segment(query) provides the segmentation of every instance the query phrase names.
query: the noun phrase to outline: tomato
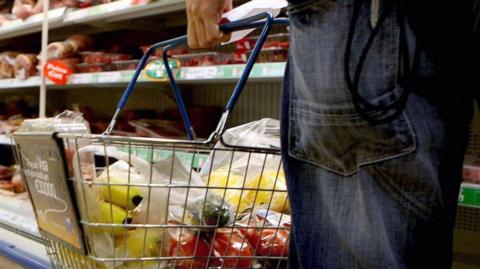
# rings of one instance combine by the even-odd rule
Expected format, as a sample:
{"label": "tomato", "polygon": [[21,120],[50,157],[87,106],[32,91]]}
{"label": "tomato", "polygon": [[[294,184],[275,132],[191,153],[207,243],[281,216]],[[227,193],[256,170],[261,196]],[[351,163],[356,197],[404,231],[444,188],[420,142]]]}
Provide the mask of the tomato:
{"label": "tomato", "polygon": [[[198,269],[205,268],[207,264],[208,258],[204,258],[209,256],[209,246],[203,239],[187,231],[184,235],[183,232],[180,241],[173,239],[171,241],[169,256],[174,257],[189,257],[185,259],[175,260],[175,268],[179,269],[183,269],[198,268]],[[193,258],[195,257],[204,257],[202,258]]]}
{"label": "tomato", "polygon": [[289,231],[284,229],[279,229],[270,228],[259,231],[259,235],[258,235],[260,242],[256,250],[257,255],[262,256],[274,256],[272,257],[288,256],[289,252],[288,242],[289,240]]}
{"label": "tomato", "polygon": [[[246,238],[242,234],[239,230],[234,230],[232,231],[224,232],[218,231],[214,239],[213,246],[215,254],[219,258],[213,262],[215,266],[222,266],[222,268],[234,268],[238,269],[249,268],[253,265],[253,260],[250,258],[235,258],[238,257],[250,257],[254,256],[254,252],[252,247]],[[223,258],[226,256],[231,256],[231,258]]]}
{"label": "tomato", "polygon": [[255,251],[255,249],[258,245],[260,240],[259,230],[258,230],[255,228],[239,228],[240,232],[244,235],[249,242],[250,244],[253,248]]}

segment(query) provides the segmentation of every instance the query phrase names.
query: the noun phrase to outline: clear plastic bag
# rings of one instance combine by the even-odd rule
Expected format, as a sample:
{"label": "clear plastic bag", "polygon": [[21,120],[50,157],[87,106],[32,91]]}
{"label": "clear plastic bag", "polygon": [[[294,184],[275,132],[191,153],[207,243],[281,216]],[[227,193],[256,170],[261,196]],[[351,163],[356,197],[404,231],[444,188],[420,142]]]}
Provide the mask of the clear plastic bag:
{"label": "clear plastic bag", "polygon": [[[222,151],[225,145],[217,142],[215,153],[211,155],[202,168],[201,173],[203,179],[209,187],[216,187],[212,190],[222,196],[240,213],[244,212],[248,209],[256,208],[260,206],[267,207],[272,210],[282,212],[289,212],[290,208],[287,195],[285,178],[280,156],[276,154],[254,153],[239,150],[235,151]],[[280,145],[280,125],[278,120],[267,118],[226,130],[222,137],[225,144],[229,146],[233,146],[278,149]]]}

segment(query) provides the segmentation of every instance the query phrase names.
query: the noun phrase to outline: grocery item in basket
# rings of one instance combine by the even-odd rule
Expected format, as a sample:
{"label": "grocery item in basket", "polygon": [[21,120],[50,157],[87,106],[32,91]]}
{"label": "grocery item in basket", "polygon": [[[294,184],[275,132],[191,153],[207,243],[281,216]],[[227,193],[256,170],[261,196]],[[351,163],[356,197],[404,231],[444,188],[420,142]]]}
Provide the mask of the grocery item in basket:
{"label": "grocery item in basket", "polygon": [[[132,224],[132,217],[128,211],[123,208],[112,203],[110,203],[103,201],[99,201],[100,218],[97,220],[102,223],[123,224]],[[105,233],[111,232],[115,234],[120,234],[125,233],[127,229],[126,227],[117,226],[113,227],[107,227],[99,228],[100,232],[107,232]],[[94,218],[93,221],[97,221]],[[97,231],[97,228],[93,229]]]}
{"label": "grocery item in basket", "polygon": [[38,62],[37,58],[35,54],[18,54],[15,60],[15,64],[14,69],[15,77],[22,80],[29,78],[29,77],[34,75],[38,72],[37,71],[36,67]]}
{"label": "grocery item in basket", "polygon": [[95,182],[100,183],[109,183],[106,185],[96,185],[95,189],[97,190],[99,195],[102,200],[111,202],[127,210],[133,210],[141,203],[144,198],[146,189],[135,186],[131,186],[131,184],[136,184],[143,183],[146,181],[135,169],[130,167],[126,161],[117,161],[104,170],[99,177],[95,179]]}
{"label": "grocery item in basket", "polygon": [[[168,253],[170,257],[185,257],[185,259],[172,260],[171,263],[177,269],[201,268],[205,268],[208,262],[207,258],[210,254],[210,246],[205,238],[185,228],[168,228],[168,236],[170,245]],[[174,225],[178,223],[170,223]]]}
{"label": "grocery item in basket", "polygon": [[[219,229],[214,236],[212,244],[213,244],[213,249],[214,255],[218,257],[211,262],[213,266],[221,266],[221,268],[244,269],[250,268],[254,265],[254,260],[250,258],[235,258],[238,257],[249,257],[254,256],[254,250],[251,245],[242,233],[237,229]],[[233,258],[225,258],[229,256]]]}
{"label": "grocery item in basket", "polygon": [[247,213],[235,224],[240,226],[239,230],[249,241],[258,256],[288,257],[289,251],[289,240],[291,223],[290,222],[290,216],[269,210],[264,209],[256,210],[251,214]]}
{"label": "grocery item in basket", "polygon": [[[121,244],[116,247],[116,253],[121,253],[126,258],[143,258],[141,257],[153,258],[158,257],[163,254],[161,250],[163,233],[158,230],[138,228],[137,229],[128,231],[125,238],[119,238],[118,240]],[[165,268],[167,261],[144,261],[142,265],[141,261],[126,261],[122,268],[133,269]]]}
{"label": "grocery item in basket", "polygon": [[241,213],[249,209],[261,207],[267,207],[273,211],[284,212],[289,212],[290,209],[289,204],[285,176],[283,170],[279,171],[275,170],[267,169],[256,175],[247,179],[243,176],[230,172],[226,168],[213,171],[207,181],[209,187],[216,187],[212,191],[220,195],[225,194],[225,199],[236,209]]}
{"label": "grocery item in basket", "polygon": [[[169,221],[172,221],[190,226],[199,226],[222,227],[231,222],[233,213],[229,204],[221,196],[214,193],[208,192],[205,199],[198,199],[198,201],[191,203],[186,203],[185,207],[181,206],[172,206],[169,210]],[[210,229],[202,229],[207,231]],[[199,230],[195,228],[194,230]]]}

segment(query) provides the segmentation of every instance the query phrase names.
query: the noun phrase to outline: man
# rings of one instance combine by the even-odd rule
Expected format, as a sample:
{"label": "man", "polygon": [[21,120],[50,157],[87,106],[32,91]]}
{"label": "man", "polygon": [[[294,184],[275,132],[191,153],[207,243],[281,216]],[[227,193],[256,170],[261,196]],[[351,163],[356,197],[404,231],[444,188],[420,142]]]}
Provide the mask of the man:
{"label": "man", "polygon": [[[293,231],[289,263],[289,268],[451,268],[452,234],[468,128],[472,112],[472,94],[469,82],[469,62],[473,24],[473,2],[464,1],[318,0],[294,0],[288,9],[291,38],[290,56],[286,74],[282,106],[282,148],[292,210]],[[230,0],[187,0],[189,47],[203,48],[215,45],[229,38],[217,28],[223,11],[233,8]]]}

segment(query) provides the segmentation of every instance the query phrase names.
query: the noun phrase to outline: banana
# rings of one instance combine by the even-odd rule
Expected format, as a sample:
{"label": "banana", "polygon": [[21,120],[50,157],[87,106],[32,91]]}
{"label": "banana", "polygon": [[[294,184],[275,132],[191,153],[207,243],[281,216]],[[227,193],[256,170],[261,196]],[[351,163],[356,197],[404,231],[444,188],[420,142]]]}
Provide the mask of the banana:
{"label": "banana", "polygon": [[[124,208],[128,210],[132,210],[136,208],[140,204],[143,199],[143,193],[138,187],[134,186],[109,185],[108,185],[102,185],[100,188],[100,192],[103,200],[110,202]],[[127,184],[129,180],[125,180],[114,178],[110,178],[110,183],[117,184]]]}
{"label": "banana", "polygon": [[[114,204],[102,201],[99,205],[100,211],[100,216],[99,220],[103,223],[122,224],[132,224],[132,216],[124,209]],[[119,226],[113,228],[113,234],[119,234],[123,233],[129,228]],[[104,227],[101,229],[105,232],[111,232],[112,228],[108,227]]]}
{"label": "banana", "polygon": [[156,257],[160,255],[160,251],[159,240],[154,231],[142,229],[136,229],[127,233],[127,237],[125,241],[124,247],[126,248],[126,256],[131,258],[150,257]]}

